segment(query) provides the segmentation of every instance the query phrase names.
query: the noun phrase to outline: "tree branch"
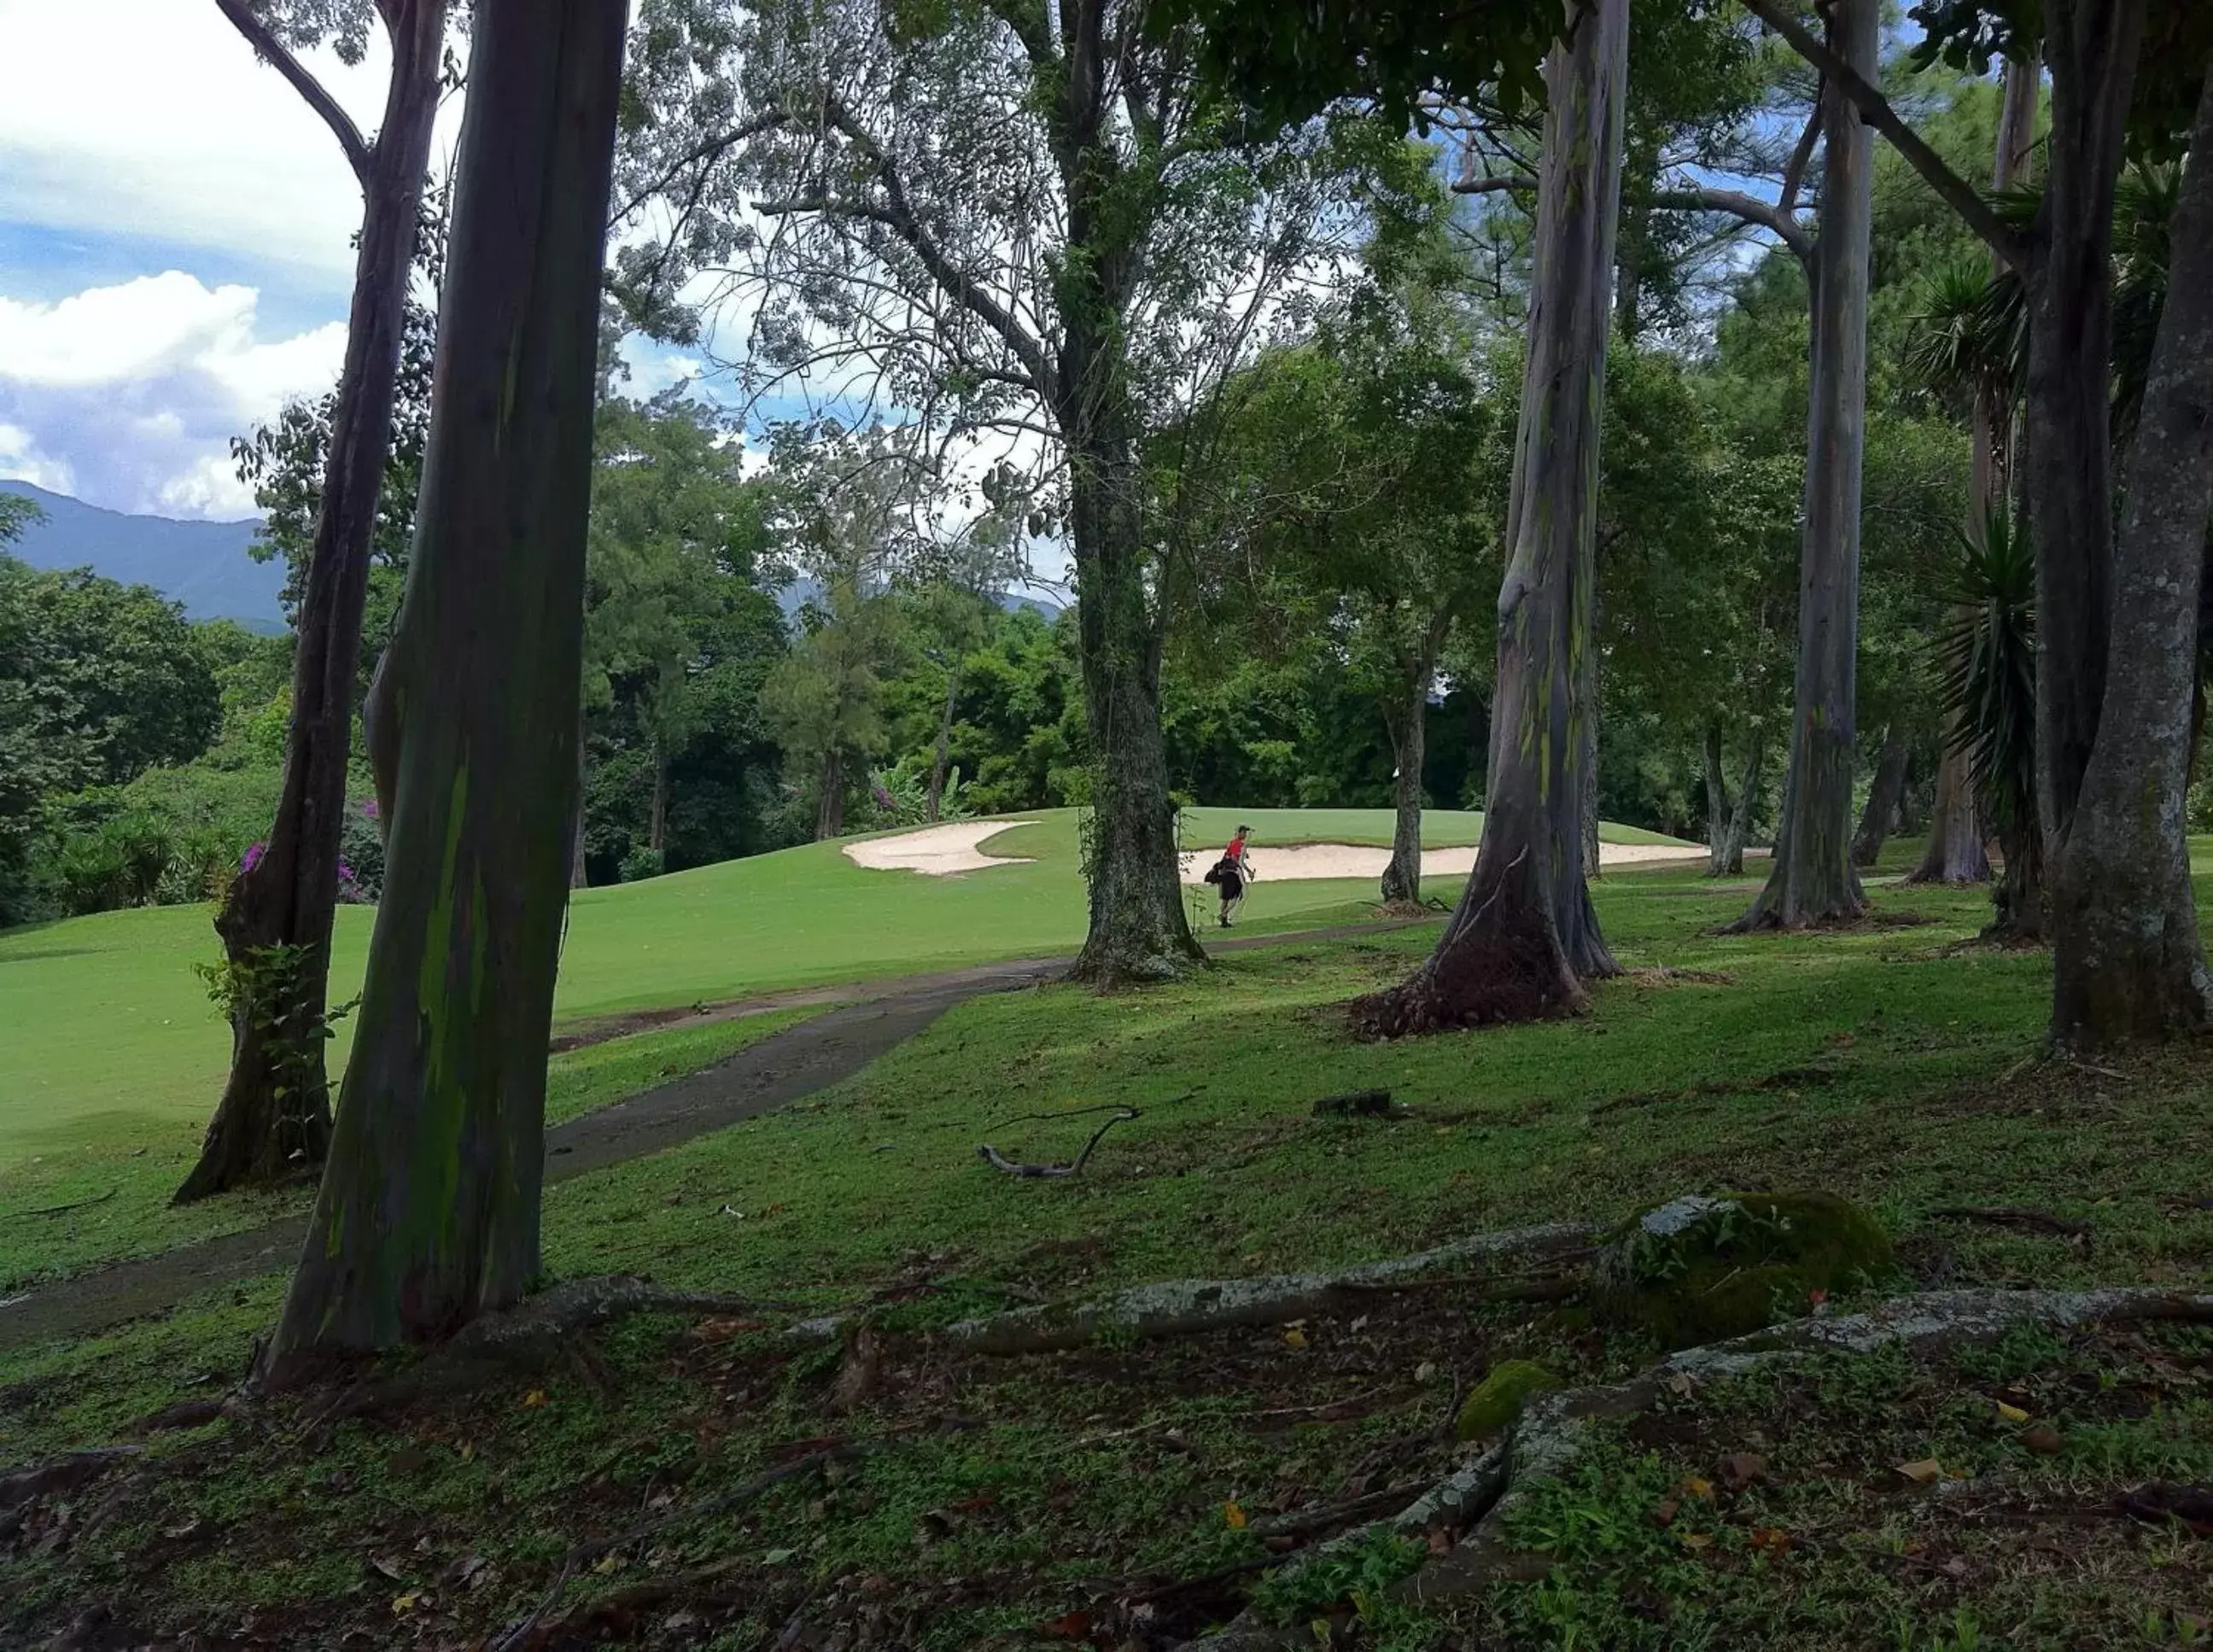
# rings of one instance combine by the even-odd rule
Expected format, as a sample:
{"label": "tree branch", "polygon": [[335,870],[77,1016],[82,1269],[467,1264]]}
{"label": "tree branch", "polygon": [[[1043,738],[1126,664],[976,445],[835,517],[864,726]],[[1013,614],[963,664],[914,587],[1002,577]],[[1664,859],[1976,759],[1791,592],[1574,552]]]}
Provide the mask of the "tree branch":
{"label": "tree branch", "polygon": [[1881,94],[1823,41],[1788,13],[1777,0],[1743,0],[1746,9],[1780,35],[1790,46],[1854,101],[1866,123],[1882,134],[1932,188],[2009,268],[2025,271],[2028,254],[2024,243],[2005,225],[1974,187],[1954,172],[1893,109]]}
{"label": "tree branch", "polygon": [[[777,204],[785,210],[809,210],[868,217],[884,224],[906,245],[944,292],[998,334],[1042,394],[1051,399],[1054,378],[1042,343],[1025,331],[1013,313],[952,260],[918,221],[908,204],[896,171],[879,143],[854,119],[834,94],[824,101],[825,122],[845,136],[869,162],[884,191],[884,204],[831,201],[827,197],[804,197]],[[803,204],[811,198],[820,203],[808,209]]]}
{"label": "tree branch", "polygon": [[1654,191],[1647,198],[1651,205],[1667,209],[1722,212],[1775,234],[1802,263],[1810,262],[1814,251],[1813,241],[1806,230],[1789,213],[1753,195],[1699,185]]}
{"label": "tree branch", "polygon": [[1798,195],[1820,131],[1821,106],[1826,87],[1826,78],[1817,88],[1814,104],[1804,129],[1784,168],[1778,202],[1779,210],[1786,214],[1795,213]]}
{"label": "tree branch", "polygon": [[1465,195],[1475,195],[1503,192],[1534,192],[1538,187],[1538,181],[1534,177],[1519,174],[1510,174],[1474,178],[1456,178],[1450,186],[1453,193]]}
{"label": "tree branch", "polygon": [[248,0],[214,0],[218,8],[260,57],[285,78],[333,132],[358,182],[366,186],[372,149],[346,113],[251,8]]}

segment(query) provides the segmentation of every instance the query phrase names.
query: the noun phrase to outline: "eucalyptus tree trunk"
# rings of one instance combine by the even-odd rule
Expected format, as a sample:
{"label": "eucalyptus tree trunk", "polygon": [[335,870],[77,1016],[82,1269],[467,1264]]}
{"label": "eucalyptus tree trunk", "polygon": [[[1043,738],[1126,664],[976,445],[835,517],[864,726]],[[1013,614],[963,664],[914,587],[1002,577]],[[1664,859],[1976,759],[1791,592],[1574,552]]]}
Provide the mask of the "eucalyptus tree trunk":
{"label": "eucalyptus tree trunk", "polygon": [[2051,898],[2054,972],[2052,1036],[2063,1046],[2089,1047],[2205,1031],[2213,1010],[2192,891],[2183,805],[2190,775],[2200,590],[2209,512],[2213,512],[2213,63],[2209,64],[2170,227],[2169,288],[2158,326],[2138,431],[2131,452],[2112,591],[2112,642],[2095,746],[2085,769]]}
{"label": "eucalyptus tree trunk", "polygon": [[2023,489],[2037,569],[2038,802],[2048,872],[2061,876],[2077,799],[2097,735],[2106,670],[2113,535],[2110,410],[2112,222],[2136,66],[2144,30],[2145,0],[2046,0],[2043,46],[2051,80],[2051,117],[2045,147],[2050,171],[2032,241],[2028,283],[2028,373],[2024,423]]}
{"label": "eucalyptus tree trunk", "polygon": [[1905,779],[1909,748],[1902,728],[1893,722],[1886,732],[1859,824],[1851,842],[1851,862],[1856,868],[1874,866],[1897,815]]}
{"label": "eucalyptus tree trunk", "polygon": [[1765,748],[1763,739],[1755,734],[1747,750],[1746,764],[1731,812],[1721,874],[1735,877],[1743,874],[1745,854],[1749,842],[1752,818],[1764,767]]}
{"label": "eucalyptus tree trunk", "polygon": [[1353,1006],[1355,1028],[1373,1037],[1561,1015],[1586,1003],[1582,978],[1617,972],[1590,901],[1581,859],[1584,655],[1594,644],[1591,628],[1601,417],[1619,191],[1629,0],[1599,0],[1592,8],[1570,3],[1567,32],[1548,55],[1527,361],[1509,501],[1506,572],[1498,602],[1498,651],[1483,842],[1474,872],[1435,953],[1409,980]]}
{"label": "eucalyptus tree trunk", "polygon": [[1579,838],[1583,876],[1594,881],[1602,875],[1600,836],[1599,747],[1602,710],[1600,680],[1600,652],[1596,641],[1601,624],[1602,601],[1601,573],[1594,558],[1588,644],[1581,655],[1577,698],[1583,710],[1579,759],[1582,783]]}
{"label": "eucalyptus tree trunk", "polygon": [[[1959,887],[1989,881],[1991,871],[1968,750],[1948,730],[1937,773],[1930,832],[1921,861],[1905,880],[1909,883],[1940,883]],[[1872,859],[1858,860],[1856,838],[1855,864],[1872,864]]]}
{"label": "eucalyptus tree trunk", "polygon": [[478,0],[423,491],[403,609],[375,690],[374,753],[388,829],[387,877],[374,934],[357,1042],[340,1096],[330,1162],[269,1358],[279,1374],[314,1356],[379,1350],[442,1337],[480,1313],[513,1304],[540,1272],[539,1221],[546,1054],[577,777],[585,552],[606,215],[626,0]]}
{"label": "eucalyptus tree trunk", "polygon": [[1725,850],[1729,811],[1722,728],[1717,720],[1708,723],[1703,744],[1702,756],[1706,801],[1706,827],[1710,876],[1725,875]]}
{"label": "eucalyptus tree trunk", "polygon": [[657,735],[652,743],[653,783],[649,805],[649,848],[657,854],[664,852],[666,846],[668,781],[668,761],[663,742]]}
{"label": "eucalyptus tree trunk", "polygon": [[926,800],[926,820],[933,825],[940,820],[948,765],[950,736],[957,700],[960,677],[957,667],[948,665],[947,688]]}
{"label": "eucalyptus tree trunk", "polygon": [[1421,900],[1424,801],[1423,774],[1426,753],[1426,715],[1435,668],[1426,659],[1402,686],[1398,707],[1388,716],[1387,723],[1396,767],[1393,786],[1394,820],[1392,857],[1382,875],[1381,895],[1385,903],[1413,904]]}
{"label": "eucalyptus tree trunk", "polygon": [[833,744],[824,753],[819,783],[818,815],[815,834],[816,841],[826,841],[842,835],[844,829],[844,782],[842,752]]}
{"label": "eucalyptus tree trunk", "polygon": [[[1823,106],[1824,178],[1815,268],[1798,649],[1789,760],[1772,867],[1766,886],[1735,929],[1751,930],[1852,918],[1863,910],[1862,893],[1850,854],[1855,746],[1856,660],[1871,215],[1872,137],[1851,100],[1832,86]],[[1879,0],[1838,0],[1829,14],[1832,47],[1869,81],[1877,76]]]}
{"label": "eucalyptus tree trunk", "polygon": [[322,1037],[363,608],[381,490],[389,449],[410,277],[438,96],[447,7],[444,0],[404,0],[386,11],[393,55],[382,125],[361,164],[364,204],[345,352],[333,408],[331,440],[296,627],[290,716],[277,808],[260,857],[233,881],[215,923],[235,984],[269,978],[255,964],[276,946],[305,949],[286,984],[287,1004],[273,1016],[247,991],[235,991],[232,1065],[198,1162],[174,1197],[180,1204],[241,1186],[274,1181],[322,1163],[332,1129]]}

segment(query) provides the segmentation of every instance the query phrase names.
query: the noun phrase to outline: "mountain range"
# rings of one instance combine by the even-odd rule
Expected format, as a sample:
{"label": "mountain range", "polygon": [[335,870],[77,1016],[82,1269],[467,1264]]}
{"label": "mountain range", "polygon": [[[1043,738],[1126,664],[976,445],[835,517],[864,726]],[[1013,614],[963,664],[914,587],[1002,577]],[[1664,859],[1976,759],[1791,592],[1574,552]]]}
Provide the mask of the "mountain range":
{"label": "mountain range", "polygon": [[[277,635],[286,628],[280,599],[287,571],[282,561],[256,562],[247,551],[259,527],[258,519],[224,522],[178,520],[108,510],[19,480],[0,479],[0,491],[31,498],[46,514],[9,551],[40,570],[86,567],[121,582],[149,585],[182,604],[188,618],[197,620],[230,619],[257,631]],[[1009,610],[1027,607],[1049,621],[1060,611],[1056,602],[1033,595],[1004,592],[998,600]],[[788,617],[820,590],[803,579],[778,594]]]}
{"label": "mountain range", "polygon": [[285,623],[279,600],[287,572],[282,561],[255,562],[247,550],[259,527],[258,519],[227,522],[177,520],[107,510],[18,480],[0,479],[0,491],[30,498],[45,512],[45,520],[31,526],[9,552],[34,567],[50,570],[89,566],[98,573],[123,582],[149,585],[182,605],[192,619],[233,619],[259,631],[282,631]]}

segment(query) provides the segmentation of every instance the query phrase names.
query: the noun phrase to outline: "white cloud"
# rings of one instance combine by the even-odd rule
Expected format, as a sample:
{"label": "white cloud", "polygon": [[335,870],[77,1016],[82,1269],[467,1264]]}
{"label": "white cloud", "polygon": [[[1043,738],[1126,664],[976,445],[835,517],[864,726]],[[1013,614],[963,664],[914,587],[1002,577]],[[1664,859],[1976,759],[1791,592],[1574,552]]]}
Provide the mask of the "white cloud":
{"label": "white cloud", "polygon": [[[0,0],[0,37],[10,70],[0,103],[0,221],[204,247],[298,266],[324,286],[347,284],[362,204],[357,185],[331,132],[272,69],[264,64],[209,0]],[[380,31],[373,29],[368,60],[349,68],[327,49],[304,53],[304,59],[365,133],[379,121],[387,62]],[[450,133],[459,101],[442,118]]]}
{"label": "white cloud", "polygon": [[29,432],[12,424],[0,423],[0,476],[21,479],[54,492],[70,492],[75,480],[68,465],[43,456]]}
{"label": "white cloud", "polygon": [[252,498],[232,474],[228,442],[276,413],[288,399],[319,395],[333,383],[343,357],[345,329],[334,322],[285,338],[260,338],[256,290],[239,284],[209,288],[190,275],[172,271],[40,304],[0,297],[0,474],[15,475],[116,509],[230,517],[252,514]]}

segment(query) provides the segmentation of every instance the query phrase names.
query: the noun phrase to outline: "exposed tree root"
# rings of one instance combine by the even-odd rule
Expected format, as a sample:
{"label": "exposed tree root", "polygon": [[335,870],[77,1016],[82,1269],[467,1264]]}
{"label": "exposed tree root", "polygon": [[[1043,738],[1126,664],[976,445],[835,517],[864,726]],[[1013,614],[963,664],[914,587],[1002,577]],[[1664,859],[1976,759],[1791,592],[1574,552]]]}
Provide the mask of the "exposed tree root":
{"label": "exposed tree root", "polygon": [[79,1450],[0,1478],[0,1517],[11,1516],[41,1497],[78,1489],[105,1474],[111,1469],[137,1456],[143,1448],[133,1444]]}
{"label": "exposed tree root", "polygon": [[1504,908],[1495,906],[1446,942],[1416,973],[1397,986],[1353,1000],[1348,1009],[1354,1036],[1377,1040],[1471,1027],[1553,1019],[1583,1010],[1588,997],[1567,966],[1558,946],[1533,913],[1518,924],[1499,914]]}
{"label": "exposed tree root", "polygon": [[[1195,1333],[1229,1327],[1283,1324],[1351,1301],[1378,1283],[1415,1277],[1436,1268],[1481,1260],[1528,1258],[1562,1259],[1587,1249],[1594,1231],[1582,1224],[1555,1223],[1471,1237],[1416,1255],[1364,1264],[1333,1272],[1264,1276],[1253,1278],[1174,1281],[1137,1287],[1097,1301],[1027,1308],[954,1325],[940,1334],[976,1353],[1011,1355],[1070,1349],[1106,1336],[1146,1338]],[[802,1334],[834,1335],[838,1322],[833,1319],[796,1328]]]}
{"label": "exposed tree root", "polygon": [[[2213,1295],[2138,1287],[2066,1292],[1981,1289],[1922,1293],[1896,1297],[1859,1314],[1797,1320],[1731,1340],[1679,1352],[1625,1383],[1539,1394],[1506,1436],[1389,1518],[1350,1530],[1298,1557],[1299,1565],[1360,1543],[1378,1529],[1419,1538],[1433,1528],[1452,1527],[1465,1533],[1454,1547],[1396,1587],[1402,1597],[1420,1601],[1462,1597],[1530,1572],[1531,1557],[1504,1539],[1506,1521],[1534,1485],[1564,1473],[1582,1451],[1591,1423],[1646,1410],[1672,1387],[1734,1376],[1769,1361],[1826,1352],[1865,1353],[1897,1343],[1919,1351],[1993,1340],[2026,1320],[2062,1330],[2169,1320],[2213,1323]],[[1309,1644],[1297,1633],[1259,1622],[1249,1609],[1218,1636],[1186,1644],[1196,1652],[1253,1652]]]}
{"label": "exposed tree root", "polygon": [[[720,1294],[671,1289],[631,1276],[613,1275],[567,1279],[507,1311],[480,1316],[405,1372],[383,1380],[370,1378],[348,1384],[311,1420],[310,1428],[323,1428],[345,1418],[396,1407],[425,1397],[466,1392],[492,1381],[535,1375],[568,1362],[594,1387],[605,1388],[605,1376],[585,1335],[590,1329],[630,1314],[655,1312],[712,1315],[741,1314],[769,1308],[797,1306]],[[332,1371],[302,1365],[262,1379],[262,1387],[294,1387]]]}

